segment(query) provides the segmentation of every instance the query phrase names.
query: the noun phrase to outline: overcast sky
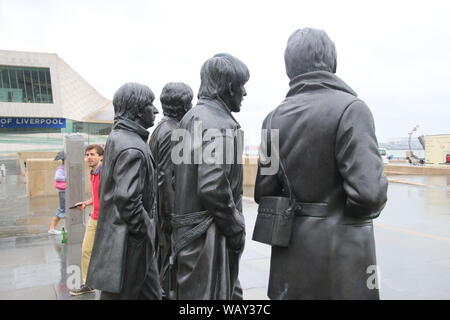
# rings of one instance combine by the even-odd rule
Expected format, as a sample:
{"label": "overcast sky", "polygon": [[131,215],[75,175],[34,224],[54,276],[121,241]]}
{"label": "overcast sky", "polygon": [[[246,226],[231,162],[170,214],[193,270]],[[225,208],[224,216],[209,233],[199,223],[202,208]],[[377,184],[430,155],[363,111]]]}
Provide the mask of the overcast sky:
{"label": "overcast sky", "polygon": [[[265,116],[283,100],[288,88],[288,79],[285,73],[283,54],[289,35],[298,28],[311,27],[324,29],[336,45],[338,56],[337,75],[353,88],[369,106],[375,118],[376,133],[380,143],[394,137],[405,137],[416,124],[420,126],[417,134],[450,134],[450,1],[302,1],[250,1],[238,0],[206,1],[72,0],[0,0],[0,49],[56,53],[103,95],[111,100],[114,93],[124,82],[135,81],[148,85],[158,97],[166,82],[183,81],[191,86],[196,95],[200,81],[199,70],[204,61],[218,52],[230,53],[246,63],[250,71],[250,79],[246,86],[247,94],[237,118],[245,131],[248,143],[258,143],[259,129]],[[159,97],[155,105],[160,109]]]}

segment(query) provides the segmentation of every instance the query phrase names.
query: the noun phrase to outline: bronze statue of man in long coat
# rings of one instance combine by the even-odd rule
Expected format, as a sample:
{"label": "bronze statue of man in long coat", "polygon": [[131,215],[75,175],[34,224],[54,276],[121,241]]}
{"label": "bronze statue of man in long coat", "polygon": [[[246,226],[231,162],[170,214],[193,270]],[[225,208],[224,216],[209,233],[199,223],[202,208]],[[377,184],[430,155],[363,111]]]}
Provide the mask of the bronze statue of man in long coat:
{"label": "bronze statue of man in long coat", "polygon": [[[378,217],[387,200],[387,180],[383,173],[383,164],[379,155],[372,114],[367,106],[346,83],[336,76],[336,54],[335,45],[324,31],[306,28],[295,31],[290,37],[285,52],[285,63],[290,87],[285,99],[264,121],[262,129],[279,129],[279,154],[297,202],[291,240],[288,247],[272,246],[268,295],[272,299],[379,299],[379,289],[373,281],[376,266],[375,246],[372,219]],[[262,197],[279,196],[288,196],[288,188],[282,174],[264,175],[261,170],[272,165],[264,160],[259,166],[255,189],[255,201],[259,203]],[[272,124],[268,128],[269,118]]]}
{"label": "bronze statue of man in long coat", "polygon": [[157,174],[158,190],[157,249],[158,268],[160,271],[161,284],[163,291],[163,298],[168,298],[170,293],[169,261],[171,253],[171,238],[172,234],[171,217],[174,211],[175,193],[174,182],[173,163],[171,158],[172,144],[171,137],[173,130],[177,128],[180,120],[192,106],[193,92],[191,88],[186,84],[181,82],[170,82],[163,87],[160,98],[164,116],[153,131],[149,144],[156,164]]}
{"label": "bronze statue of man in long coat", "polygon": [[176,134],[171,137],[175,142],[171,156],[175,162],[175,210],[172,222],[173,230],[173,260],[176,277],[175,299],[225,300],[232,299],[242,299],[242,289],[238,280],[239,262],[244,246],[245,238],[245,227],[241,201],[243,189],[242,156],[242,135],[239,124],[233,116],[231,112],[239,112],[242,100],[246,93],[244,86],[249,78],[249,72],[245,64],[229,54],[218,54],[204,62],[201,71],[201,83],[198,95],[198,102],[182,119]]}
{"label": "bronze statue of man in long coat", "polygon": [[102,290],[101,299],[161,299],[161,290],[159,282],[159,275],[154,255],[156,196],[156,183],[155,166],[147,141],[149,133],[146,129],[153,126],[157,109],[153,106],[154,94],[147,86],[136,83],[126,83],[118,89],[114,96],[115,123],[106,143],[100,189],[100,212],[94,244],[87,277],[87,286]]}

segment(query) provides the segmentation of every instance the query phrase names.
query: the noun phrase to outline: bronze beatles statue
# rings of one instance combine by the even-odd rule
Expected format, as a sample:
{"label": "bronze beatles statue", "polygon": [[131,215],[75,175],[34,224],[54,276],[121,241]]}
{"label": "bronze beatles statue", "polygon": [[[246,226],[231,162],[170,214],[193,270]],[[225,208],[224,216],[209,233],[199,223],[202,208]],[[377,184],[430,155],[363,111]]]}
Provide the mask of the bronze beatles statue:
{"label": "bronze beatles statue", "polygon": [[[153,126],[157,110],[153,105],[154,95],[148,87],[135,83],[126,83],[114,95],[115,124],[106,144],[100,191],[100,212],[95,241],[87,278],[87,286],[102,290],[101,299],[161,299],[161,295],[175,299],[229,300],[244,298],[238,277],[239,265],[245,242],[245,226],[242,208],[243,179],[242,164],[243,135],[239,124],[231,113],[240,111],[242,100],[246,94],[245,85],[249,79],[249,70],[243,62],[229,54],[220,53],[207,60],[201,68],[201,82],[196,106],[191,109],[193,93],[190,87],[182,83],[168,83],[160,94],[164,117],[154,131],[148,145],[148,128]],[[263,141],[260,150],[271,150],[272,162],[261,156],[256,181],[254,196],[261,208],[274,199],[289,199],[289,224],[283,227],[290,232],[278,237],[283,246],[274,242],[272,248],[268,296],[272,299],[379,299],[379,288],[368,285],[368,280],[376,265],[375,247],[372,220],[379,215],[387,200],[387,182],[378,152],[371,111],[350,87],[335,74],[337,65],[335,45],[324,31],[307,28],[295,31],[289,38],[285,52],[285,63],[290,87],[285,100],[266,117],[262,126],[279,138],[269,144]]]}
{"label": "bronze beatles statue", "polygon": [[175,139],[181,138],[181,152],[178,145],[174,146],[172,155],[183,157],[175,160],[175,208],[172,222],[173,230],[173,266],[176,274],[175,299],[202,299],[206,300],[219,299],[242,299],[242,289],[238,279],[239,261],[244,247],[245,235],[245,227],[241,201],[243,189],[242,182],[242,136],[240,126],[234,118],[231,112],[239,112],[242,100],[246,93],[244,86],[249,78],[249,72],[245,64],[229,54],[218,54],[204,62],[201,71],[201,83],[198,95],[198,103],[181,119]]}
{"label": "bronze beatles statue", "polygon": [[181,119],[192,106],[193,92],[191,88],[186,84],[178,82],[176,83],[167,83],[162,90],[160,98],[164,116],[153,131],[149,144],[156,163],[158,188],[158,216],[157,227],[158,243],[157,248],[158,268],[160,272],[161,284],[163,291],[163,298],[168,298],[170,292],[171,280],[169,276],[169,261],[171,253],[171,235],[172,231],[171,222],[171,216],[174,211],[175,194],[173,168],[173,164],[171,156],[172,148],[172,143],[171,139],[172,133],[177,127]]}
{"label": "bronze beatles statue", "polygon": [[335,45],[324,31],[306,28],[295,31],[289,38],[285,52],[285,63],[290,87],[285,100],[265,118],[262,129],[279,129],[279,162],[283,164],[287,179],[280,174],[264,175],[261,171],[271,163],[260,163],[255,188],[255,201],[259,203],[266,197],[289,197],[288,188],[292,190],[296,201],[291,238],[288,247],[272,246],[268,296],[272,299],[379,299],[378,288],[368,285],[368,280],[376,263],[374,237],[372,220],[379,215],[387,200],[387,180],[383,173],[383,164],[378,154],[372,114],[367,106],[346,83],[336,76],[336,54]]}
{"label": "bronze beatles statue", "polygon": [[156,210],[156,177],[154,164],[147,141],[149,133],[146,129],[153,126],[157,109],[153,106],[154,94],[148,87],[137,83],[127,83],[118,89],[114,96],[115,123],[106,143],[103,170],[100,181],[100,211],[93,250],[87,277],[87,286],[102,290],[101,299],[161,299],[159,275],[154,255],[155,227],[154,215]]}

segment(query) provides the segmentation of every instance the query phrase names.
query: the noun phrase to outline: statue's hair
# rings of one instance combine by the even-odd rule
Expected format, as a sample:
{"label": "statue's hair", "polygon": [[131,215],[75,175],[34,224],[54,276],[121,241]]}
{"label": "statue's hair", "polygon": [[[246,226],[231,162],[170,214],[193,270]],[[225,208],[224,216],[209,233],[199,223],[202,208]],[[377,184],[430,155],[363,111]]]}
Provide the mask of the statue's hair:
{"label": "statue's hair", "polygon": [[336,73],[337,59],[336,49],[334,42],[330,39],[325,31],[319,29],[307,28],[299,29],[292,33],[288,40],[284,56],[285,58],[286,73],[290,79],[302,74],[315,71],[327,71],[332,73]]}
{"label": "statue's hair", "polygon": [[231,83],[241,84],[245,84],[248,80],[250,76],[247,66],[240,60],[229,54],[223,53],[219,53],[206,61],[201,68],[201,82],[198,94],[198,98],[207,97],[211,98],[222,97],[223,93],[227,91]]}
{"label": "statue's hair", "polygon": [[126,83],[118,89],[114,95],[113,99],[113,103],[115,114],[115,119],[121,118],[125,118],[133,121],[139,117],[143,114],[143,108],[148,105],[152,103],[155,97],[151,89],[145,85],[137,83]]}
{"label": "statue's hair", "polygon": [[182,82],[170,82],[165,85],[162,90],[160,97],[161,102],[164,116],[180,119],[187,112],[187,108],[190,107],[193,97],[193,92],[190,86]]}

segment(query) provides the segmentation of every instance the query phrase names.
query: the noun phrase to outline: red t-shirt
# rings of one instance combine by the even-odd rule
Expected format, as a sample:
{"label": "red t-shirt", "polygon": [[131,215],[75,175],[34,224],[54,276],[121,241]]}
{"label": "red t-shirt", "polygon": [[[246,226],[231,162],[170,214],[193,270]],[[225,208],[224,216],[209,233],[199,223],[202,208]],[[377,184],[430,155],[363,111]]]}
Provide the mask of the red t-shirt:
{"label": "red t-shirt", "polygon": [[99,206],[99,193],[100,179],[100,175],[102,167],[102,165],[101,164],[98,168],[90,173],[90,180],[92,197],[93,203],[93,209],[90,215],[92,219],[97,220],[98,220]]}

